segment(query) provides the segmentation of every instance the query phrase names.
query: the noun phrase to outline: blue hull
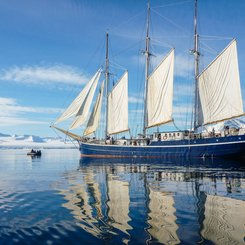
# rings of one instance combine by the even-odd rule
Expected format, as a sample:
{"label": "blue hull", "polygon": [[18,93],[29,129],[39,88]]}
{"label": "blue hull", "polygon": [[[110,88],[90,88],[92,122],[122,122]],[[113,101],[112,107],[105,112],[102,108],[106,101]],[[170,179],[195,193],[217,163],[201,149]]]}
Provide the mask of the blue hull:
{"label": "blue hull", "polygon": [[185,157],[240,157],[245,156],[245,135],[239,135],[237,136],[231,136],[215,138],[207,138],[192,140],[161,141],[156,141],[147,146],[106,145],[102,145],[89,143],[80,142],[80,151],[82,156],[101,157],[135,157],[162,158]]}

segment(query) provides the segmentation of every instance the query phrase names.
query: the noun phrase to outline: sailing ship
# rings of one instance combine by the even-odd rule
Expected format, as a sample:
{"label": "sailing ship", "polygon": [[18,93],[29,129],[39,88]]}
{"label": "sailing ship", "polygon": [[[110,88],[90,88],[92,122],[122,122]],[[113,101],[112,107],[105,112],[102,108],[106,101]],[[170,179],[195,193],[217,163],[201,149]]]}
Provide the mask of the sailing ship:
{"label": "sailing ship", "polygon": [[[97,157],[159,157],[163,158],[176,157],[225,157],[242,156],[245,152],[245,129],[241,127],[237,129],[226,127],[220,133],[200,131],[203,126],[210,125],[240,117],[244,115],[240,83],[237,53],[237,43],[235,39],[201,72],[199,72],[199,36],[197,30],[197,0],[193,0],[195,4],[194,19],[194,47],[192,51],[195,62],[195,85],[193,123],[192,129],[167,132],[156,132],[148,135],[147,129],[168,123],[173,121],[173,97],[174,63],[174,48],[169,52],[151,74],[149,74],[150,50],[149,24],[150,8],[149,1],[147,9],[146,46],[144,51],[146,64],[145,66],[144,117],[143,133],[134,138],[114,140],[113,135],[129,131],[128,116],[128,71],[124,73],[115,86],[109,92],[109,79],[108,32],[106,36],[106,52],[105,79],[101,84],[96,102],[89,117],[89,112],[102,70],[98,70],[76,98],[51,127],[56,129],[76,140],[79,144],[79,148],[82,156]],[[105,95],[106,107],[105,139],[87,138],[97,130],[100,120],[103,97]],[[74,129],[88,122],[86,128],[81,136],[54,125],[68,119],[76,116],[69,129]]]}

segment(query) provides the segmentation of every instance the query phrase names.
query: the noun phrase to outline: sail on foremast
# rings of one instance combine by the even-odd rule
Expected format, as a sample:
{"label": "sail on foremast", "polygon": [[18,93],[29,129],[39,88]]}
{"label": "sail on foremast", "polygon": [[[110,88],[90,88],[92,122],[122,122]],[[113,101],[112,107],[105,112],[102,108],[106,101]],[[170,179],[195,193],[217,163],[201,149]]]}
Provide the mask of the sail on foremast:
{"label": "sail on foremast", "polygon": [[203,125],[211,124],[230,119],[244,115],[242,98],[240,84],[239,72],[237,54],[236,40],[233,40],[216,58],[198,77],[199,87],[199,92],[203,114]]}
{"label": "sail on foremast", "polygon": [[72,124],[71,123],[70,129],[74,129],[84,124],[87,119],[89,114],[89,110],[91,106],[95,91],[99,80],[99,76],[98,75],[95,79],[82,104],[76,115],[76,117]]}
{"label": "sail on foremast", "polygon": [[86,136],[91,134],[95,132],[98,127],[100,119],[101,108],[103,95],[104,87],[104,83],[103,81],[96,101],[94,107],[92,111],[85,130],[83,135]]}
{"label": "sail on foremast", "polygon": [[59,123],[68,119],[78,113],[79,110],[83,104],[91,87],[95,81],[99,80],[100,75],[101,73],[101,71],[100,68],[79,94],[72,102],[69,106],[55,122],[55,124]]}

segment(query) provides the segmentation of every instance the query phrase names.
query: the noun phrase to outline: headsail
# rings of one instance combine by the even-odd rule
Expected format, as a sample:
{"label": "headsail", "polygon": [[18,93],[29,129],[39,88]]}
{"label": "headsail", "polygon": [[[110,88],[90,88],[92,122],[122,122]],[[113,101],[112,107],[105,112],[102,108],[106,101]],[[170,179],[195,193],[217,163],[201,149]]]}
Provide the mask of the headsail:
{"label": "headsail", "polygon": [[128,72],[125,72],[118,82],[114,87],[108,96],[108,134],[114,134],[122,132],[127,131],[129,130],[128,125]]}
{"label": "headsail", "polygon": [[104,88],[104,81],[101,86],[100,91],[99,93],[95,104],[89,119],[88,122],[87,126],[84,132],[84,136],[86,136],[95,132],[98,127],[99,123],[100,116],[101,110],[102,101]]}
{"label": "headsail", "polygon": [[148,128],[166,123],[172,121],[172,111],[173,91],[173,87],[174,65],[174,48],[162,61],[159,65],[148,78],[147,99],[147,108]]}
{"label": "headsail", "polygon": [[240,84],[240,83],[237,54],[236,40],[233,40],[221,53],[198,77],[200,99],[203,112],[203,124],[210,124],[240,116],[244,114]]}
{"label": "headsail", "polygon": [[100,74],[101,74],[101,70],[99,69],[89,82],[87,84],[77,97],[76,97],[70,105],[62,114],[56,121],[55,124],[59,123],[69,118],[78,113],[79,110],[85,99],[86,98],[89,91],[93,83],[97,80],[99,80]]}
{"label": "headsail", "polygon": [[94,80],[94,81],[83,102],[78,111],[76,115],[76,117],[72,124],[71,123],[70,129],[74,129],[85,123],[86,119],[87,120],[89,112],[89,110],[91,106],[95,91],[98,83],[99,77],[98,75]]}

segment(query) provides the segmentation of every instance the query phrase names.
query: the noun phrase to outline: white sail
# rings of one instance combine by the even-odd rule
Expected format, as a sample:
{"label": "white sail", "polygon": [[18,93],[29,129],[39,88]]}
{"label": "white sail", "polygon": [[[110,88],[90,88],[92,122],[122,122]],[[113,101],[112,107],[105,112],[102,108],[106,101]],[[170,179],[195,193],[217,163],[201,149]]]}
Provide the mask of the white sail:
{"label": "white sail", "polygon": [[71,117],[76,114],[79,110],[85,99],[92,85],[95,81],[99,79],[101,72],[101,70],[98,70],[92,78],[87,84],[77,97],[76,97],[70,105],[62,114],[56,121],[55,124],[59,123]]}
{"label": "white sail", "polygon": [[72,124],[71,123],[70,129],[74,129],[84,124],[88,117],[90,106],[91,106],[95,91],[98,83],[99,77],[100,76],[97,76],[94,81],[84,100],[76,115],[76,117]]}
{"label": "white sail", "polygon": [[159,125],[172,121],[172,111],[173,91],[173,87],[174,65],[174,48],[162,61],[159,65],[148,78],[147,97],[147,122],[148,120],[147,128]]}
{"label": "white sail", "polygon": [[198,78],[199,86],[199,91],[201,103],[203,114],[203,124],[210,124],[240,116],[244,114],[243,109],[242,97],[241,93],[237,54],[236,42],[234,39],[213,62],[200,74]]}
{"label": "white sail", "polygon": [[128,72],[125,72],[124,74],[115,86],[108,96],[108,134],[114,134],[130,130],[128,128]]}
{"label": "white sail", "polygon": [[84,132],[84,136],[86,136],[95,132],[98,127],[100,118],[101,108],[103,95],[104,87],[104,81],[101,86],[100,91],[99,93],[95,104],[89,119],[88,122],[87,126]]}

